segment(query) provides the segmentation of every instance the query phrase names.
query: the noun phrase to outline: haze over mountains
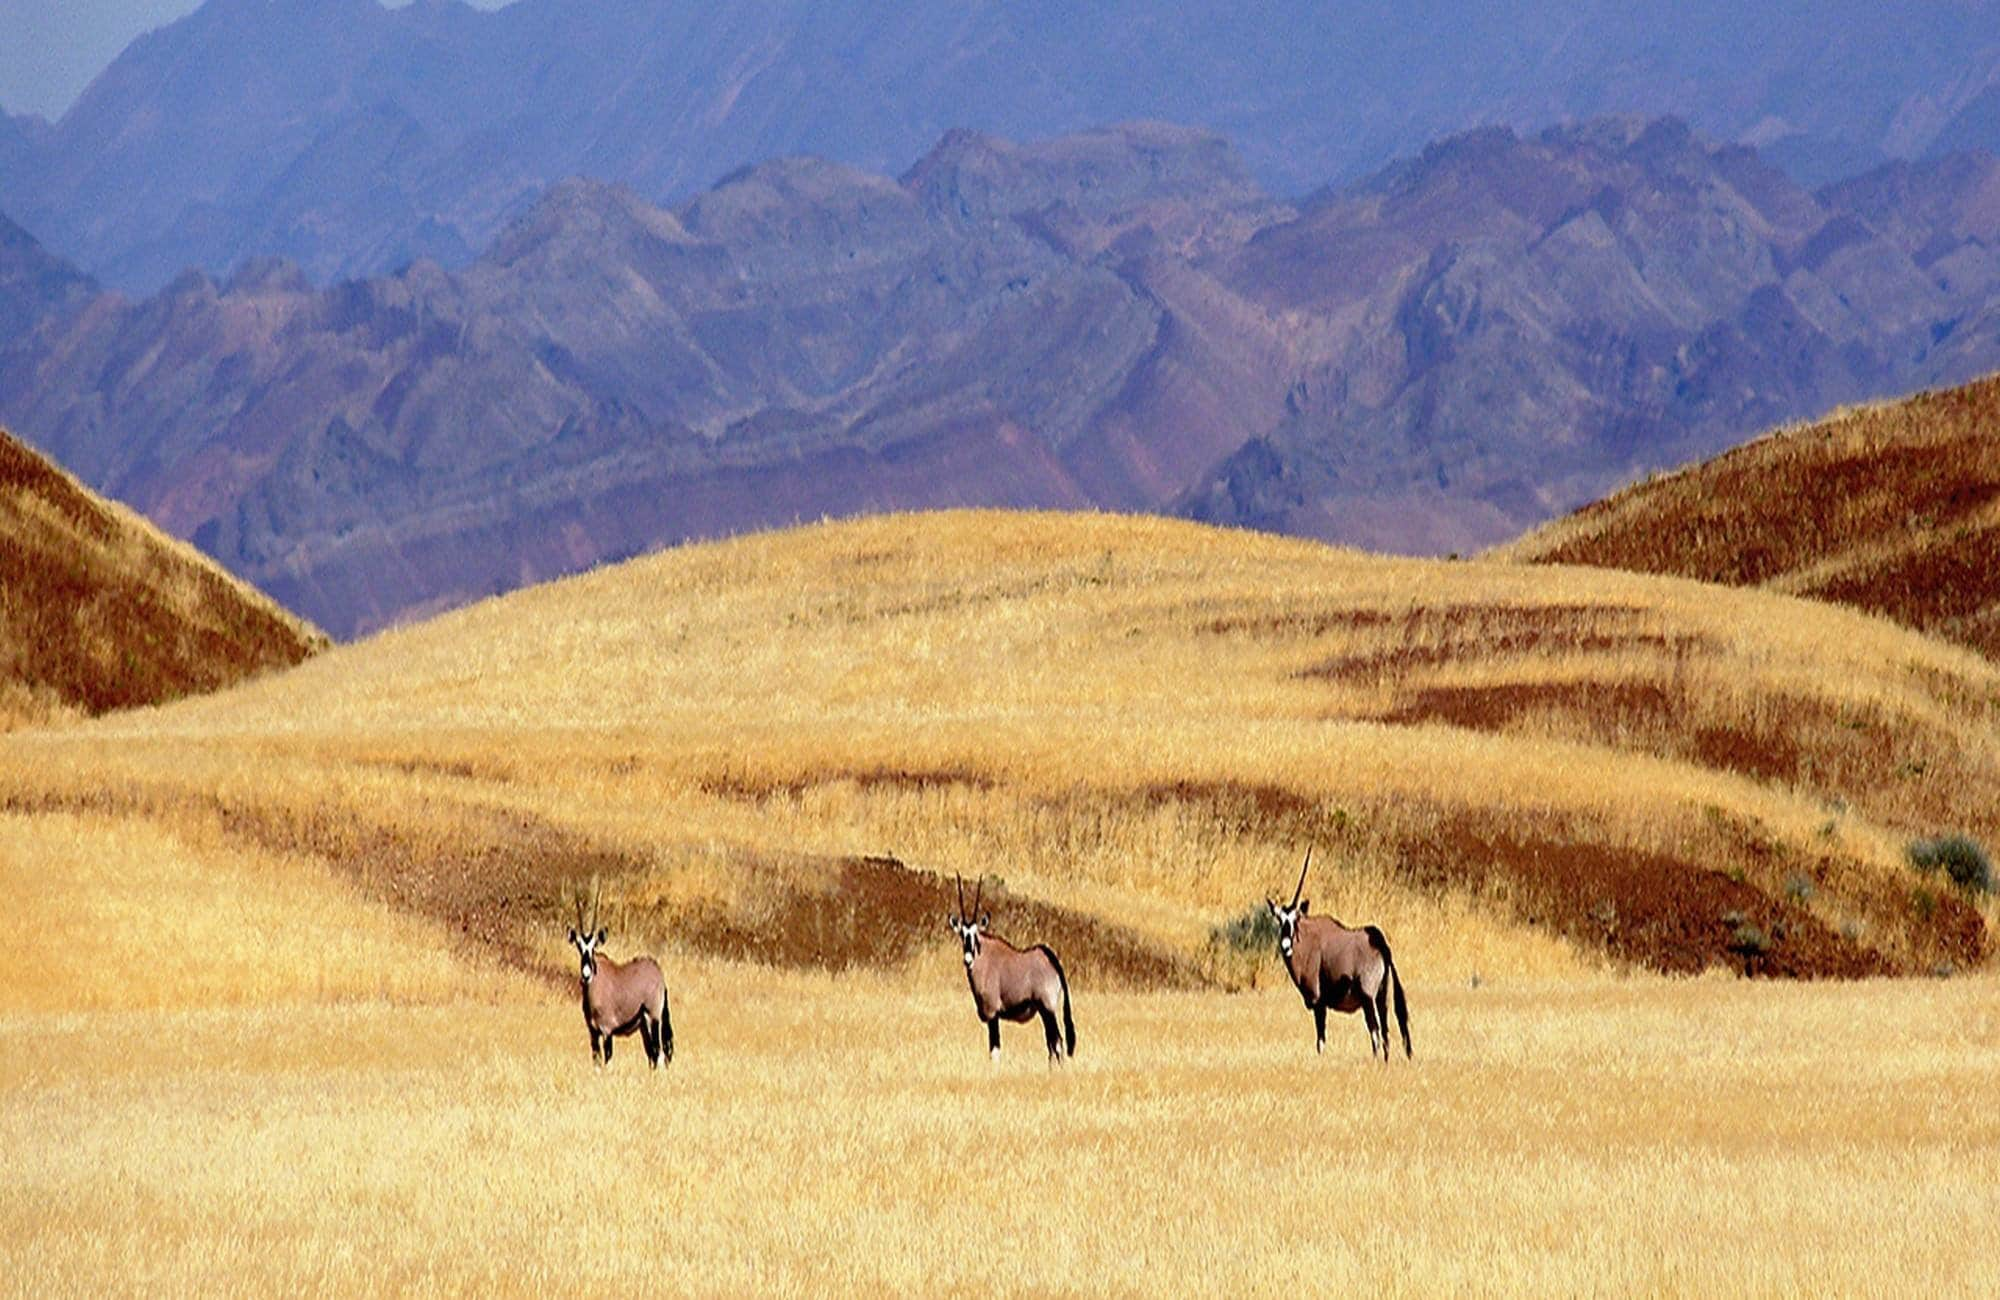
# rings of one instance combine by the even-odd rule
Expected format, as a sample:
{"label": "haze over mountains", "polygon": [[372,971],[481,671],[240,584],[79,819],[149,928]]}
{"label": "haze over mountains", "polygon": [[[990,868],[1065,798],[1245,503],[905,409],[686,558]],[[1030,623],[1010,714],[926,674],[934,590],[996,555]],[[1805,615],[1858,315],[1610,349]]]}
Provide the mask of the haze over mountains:
{"label": "haze over mountains", "polygon": [[1227,134],[1264,188],[1286,197],[1362,176],[1440,136],[1486,122],[1524,129],[1612,113],[1679,114],[1711,139],[1752,143],[1813,185],[1883,163],[2000,144],[2000,0],[1886,6],[1867,0],[1780,0],[1755,7],[1710,0],[1657,9],[1616,0],[1304,5],[1285,0],[1196,0],[1165,9],[1146,0],[919,0],[887,8],[860,0],[779,0],[719,6],[635,0],[524,0],[490,13],[447,0],[383,9],[373,0],[212,0],[195,13],[133,43],[56,124],[0,117],[0,206],[59,255],[115,286],[149,293],[192,264],[222,276],[248,256],[288,256],[317,281],[392,271],[421,256],[455,267],[471,260],[549,184],[575,174],[625,184],[650,202],[682,202],[739,166],[805,153],[893,175],[955,126],[1032,139],[1139,117],[1175,121]]}
{"label": "haze over mountains", "polygon": [[560,183],[461,272],[422,260],[400,274],[317,289],[294,265],[257,260],[220,285],[193,271],[146,300],[102,293],[18,235],[0,242],[0,280],[38,286],[47,310],[0,342],[0,414],[92,484],[122,497],[339,636],[677,540],[862,510],[968,504],[1158,509],[1393,549],[1463,550],[1502,539],[1645,470],[1712,452],[1776,422],[2000,366],[2000,166],[1984,155],[1899,165],[1810,194],[1745,148],[1708,144],[1675,120],[1612,119],[1519,138],[1499,128],[1454,137],[1366,181],[1291,206],[1268,195],[1225,139],[1185,128],[1138,124],[1025,145],[954,131],[899,180],[810,158],[759,164],[671,211],[594,181]]}

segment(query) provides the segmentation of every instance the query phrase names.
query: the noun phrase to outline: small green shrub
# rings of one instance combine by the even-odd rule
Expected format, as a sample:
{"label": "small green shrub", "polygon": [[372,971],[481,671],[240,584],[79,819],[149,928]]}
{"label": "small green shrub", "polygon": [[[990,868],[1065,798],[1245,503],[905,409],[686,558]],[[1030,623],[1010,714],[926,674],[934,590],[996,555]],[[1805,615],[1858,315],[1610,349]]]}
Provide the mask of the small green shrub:
{"label": "small green shrub", "polygon": [[1817,893],[1815,884],[1810,877],[1802,873],[1793,873],[1785,880],[1784,891],[1788,898],[1801,904],[1808,903]]}
{"label": "small green shrub", "polygon": [[1933,838],[1914,841],[1908,847],[1907,854],[1913,867],[1927,874],[1941,869],[1954,885],[1970,893],[1990,893],[1995,891],[1995,877],[1989,857],[1977,841],[1963,834],[1949,834]]}
{"label": "small green shrub", "polygon": [[1734,927],[1730,946],[1732,950],[1746,957],[1760,956],[1768,952],[1771,945],[1768,937],[1761,928],[1747,921]]}
{"label": "small green shrub", "polygon": [[1237,952],[1260,952],[1275,949],[1277,938],[1276,923],[1266,906],[1258,904],[1226,922],[1211,929],[1210,942],[1212,946],[1224,947]]}

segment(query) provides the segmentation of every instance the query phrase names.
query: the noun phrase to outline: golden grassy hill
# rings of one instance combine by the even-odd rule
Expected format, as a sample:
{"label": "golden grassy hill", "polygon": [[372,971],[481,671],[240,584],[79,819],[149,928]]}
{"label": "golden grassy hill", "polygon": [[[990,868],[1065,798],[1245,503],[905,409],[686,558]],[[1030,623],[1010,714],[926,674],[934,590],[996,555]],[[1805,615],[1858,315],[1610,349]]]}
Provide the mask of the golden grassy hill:
{"label": "golden grassy hill", "polygon": [[327,644],[325,636],[126,508],[98,497],[35,451],[0,430],[0,728],[79,714],[93,715],[208,692],[270,669],[294,665]]}
{"label": "golden grassy hill", "polygon": [[1501,548],[1494,556],[1538,563],[1582,564],[1688,577],[1833,601],[1874,612],[2000,658],[2000,375],[1958,388],[1845,411],[1813,424],[1783,429],[1706,462],[1638,484]]}
{"label": "golden grassy hill", "polygon": [[1145,986],[1242,983],[1269,961],[1213,941],[1215,928],[1290,885],[1302,847],[1316,842],[1315,910],[1386,926],[1404,968],[1435,981],[1612,964],[1682,972],[1713,966],[1803,976],[1967,968],[1985,961],[1990,910],[1905,863],[1911,838],[1953,828],[2000,842],[2000,669],[1974,654],[1867,615],[1782,595],[1596,569],[1386,559],[1159,519],[970,512],[871,519],[693,546],[512,595],[321,655],[293,670],[173,707],[0,740],[0,812],[27,820],[91,817],[334,873],[479,950],[532,970],[565,970],[559,936],[572,891],[599,877],[616,933],[677,951],[837,969],[948,962],[941,926],[953,872],[987,876],[1000,930],[1054,940],[1077,981]]}

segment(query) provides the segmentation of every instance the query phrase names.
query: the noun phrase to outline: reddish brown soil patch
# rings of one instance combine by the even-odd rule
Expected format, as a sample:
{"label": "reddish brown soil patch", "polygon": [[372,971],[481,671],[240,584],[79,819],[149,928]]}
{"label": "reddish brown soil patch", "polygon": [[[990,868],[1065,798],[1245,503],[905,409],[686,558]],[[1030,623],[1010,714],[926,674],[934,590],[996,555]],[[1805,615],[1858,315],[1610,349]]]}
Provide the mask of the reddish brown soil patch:
{"label": "reddish brown soil patch", "polygon": [[[90,714],[156,703],[220,688],[263,670],[294,665],[326,644],[316,632],[249,597],[212,565],[186,557],[145,524],[118,515],[25,445],[0,432],[0,589],[6,622],[0,629],[0,659],[10,659],[17,682]],[[78,530],[84,545],[17,507],[23,498],[40,502]],[[184,610],[167,597],[167,584],[191,586],[195,593],[192,610]],[[128,534],[139,540],[136,560],[118,544]]]}
{"label": "reddish brown soil patch", "polygon": [[2000,497],[2000,379],[1989,378],[1958,388],[1830,418],[1818,425],[1765,437],[1682,473],[1646,483],[1586,508],[1573,518],[1523,540],[1513,553],[1526,562],[1580,564],[1683,576],[1730,585],[1759,586],[1833,560],[1886,553],[1888,559],[1863,561],[1815,593],[1960,641],[1991,656],[2000,653],[2000,637],[1984,617],[2000,606],[2000,564],[1993,563],[1995,532],[1977,521]]}
{"label": "reddish brown soil patch", "polygon": [[1412,611],[1400,620],[1401,643],[1376,650],[1336,656],[1301,671],[1301,677],[1345,681],[1378,681],[1412,671],[1455,663],[1486,663],[1508,658],[1584,654],[1613,654],[1643,649],[1664,657],[1687,657],[1709,648],[1705,638],[1645,630],[1640,612],[1616,606],[1556,605],[1537,607],[1459,605]]}
{"label": "reddish brown soil patch", "polygon": [[1439,723],[1474,730],[1498,732],[1528,715],[1552,713],[1583,714],[1596,726],[1609,730],[1637,724],[1650,726],[1670,715],[1671,699],[1665,688],[1649,683],[1562,682],[1558,683],[1503,683],[1490,685],[1426,687],[1407,694],[1394,708],[1375,716],[1378,721],[1401,724]]}
{"label": "reddish brown soil patch", "polygon": [[[1600,948],[1622,961],[1667,973],[1687,974],[1720,965],[1755,976],[1802,978],[1852,978],[1889,973],[1892,965],[1880,954],[1829,929],[1801,905],[1776,899],[1723,873],[1669,857],[1592,843],[1573,832],[1501,826],[1472,813],[1441,819],[1433,837],[1399,847],[1400,868],[1414,879],[1433,886],[1484,889],[1502,880],[1519,920],[1563,935],[1580,946]],[[1744,943],[1752,926],[1765,940],[1762,952]]]}
{"label": "reddish brown soil patch", "polygon": [[781,796],[795,798],[812,788],[838,783],[850,783],[865,791],[877,789],[917,791],[955,787],[988,790],[996,784],[989,775],[958,767],[930,769],[870,768],[848,772],[781,779],[752,778],[728,773],[705,775],[698,783],[702,792],[719,798],[753,802]]}
{"label": "reddish brown soil patch", "polygon": [[[1976,618],[2000,601],[2000,535],[1991,530],[1968,529],[1816,586],[1806,594],[1876,612],[1920,628],[1952,632],[1956,625]],[[1958,637],[1990,657],[2000,658],[2000,639],[1990,636]]]}
{"label": "reddish brown soil patch", "polygon": [[1219,617],[1200,625],[1197,630],[1207,635],[1218,636],[1245,634],[1260,638],[1315,638],[1336,631],[1348,631],[1387,624],[1391,615],[1372,609],[1333,608],[1329,609],[1287,611],[1279,614],[1255,614]]}
{"label": "reddish brown soil patch", "polygon": [[[671,927],[686,946],[712,955],[785,967],[839,970],[900,967],[924,948],[954,944],[943,918],[957,909],[953,882],[937,873],[914,869],[889,856],[840,860],[824,890],[790,888],[753,917],[732,914],[711,903],[692,909]],[[1010,894],[1004,886],[988,882],[982,906],[995,917],[995,930],[1022,948],[1043,942],[1056,951],[1072,984],[1145,989],[1206,987],[1208,979],[1193,962],[1120,926],[1038,900]]]}

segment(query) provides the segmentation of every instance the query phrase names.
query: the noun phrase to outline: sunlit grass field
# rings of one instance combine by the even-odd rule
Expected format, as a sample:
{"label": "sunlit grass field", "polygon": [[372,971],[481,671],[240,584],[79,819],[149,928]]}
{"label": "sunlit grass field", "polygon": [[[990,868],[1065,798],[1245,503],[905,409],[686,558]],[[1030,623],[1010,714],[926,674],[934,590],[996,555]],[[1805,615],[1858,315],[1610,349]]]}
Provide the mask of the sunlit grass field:
{"label": "sunlit grass field", "polygon": [[683,963],[673,974],[680,1056],[657,1076],[630,1045],[600,1074],[591,1066],[574,1006],[557,994],[485,1002],[0,1016],[0,1233],[10,1294],[590,1293],[1179,1292],[1290,1295],[1352,1285],[1373,1294],[1515,1293],[1993,1295],[2000,1281],[1991,1225],[2000,1219],[2000,992],[1991,980],[1815,986],[1593,977],[1412,988],[1416,1061],[1371,1064],[1359,1024],[1347,1019],[1316,1060],[1307,1017],[1288,994],[1078,994],[1079,1058],[1052,1071],[1022,1030],[994,1065],[950,967],[905,980]]}
{"label": "sunlit grass field", "polygon": [[[1909,866],[1908,840],[1947,829],[2000,833],[2000,672],[1980,656],[1874,617],[1781,595],[1597,570],[1390,560],[1159,520],[967,513],[869,520],[689,548],[486,603],[195,701],[0,737],[0,900],[16,927],[0,954],[0,1286],[18,1292],[327,1292],[1185,1290],[1293,1294],[1346,1283],[1386,1292],[1992,1293],[2000,1206],[2000,994],[1985,938],[1994,909]],[[1290,885],[1313,843],[1312,910],[1386,928],[1411,994],[1415,1062],[1371,1063],[1360,1022],[1336,1017],[1325,1058],[1271,951],[1217,944],[1219,929]],[[1027,1028],[990,1064],[943,922],[954,874],[983,880],[1002,934],[1057,940],[1075,992],[1080,1057],[1051,1071]],[[562,926],[594,883],[619,957],[649,949],[667,970],[680,1057],[655,1077],[632,1038],[602,1074],[591,1067]],[[1897,975],[1858,982],[1742,980],[1753,975]]]}

